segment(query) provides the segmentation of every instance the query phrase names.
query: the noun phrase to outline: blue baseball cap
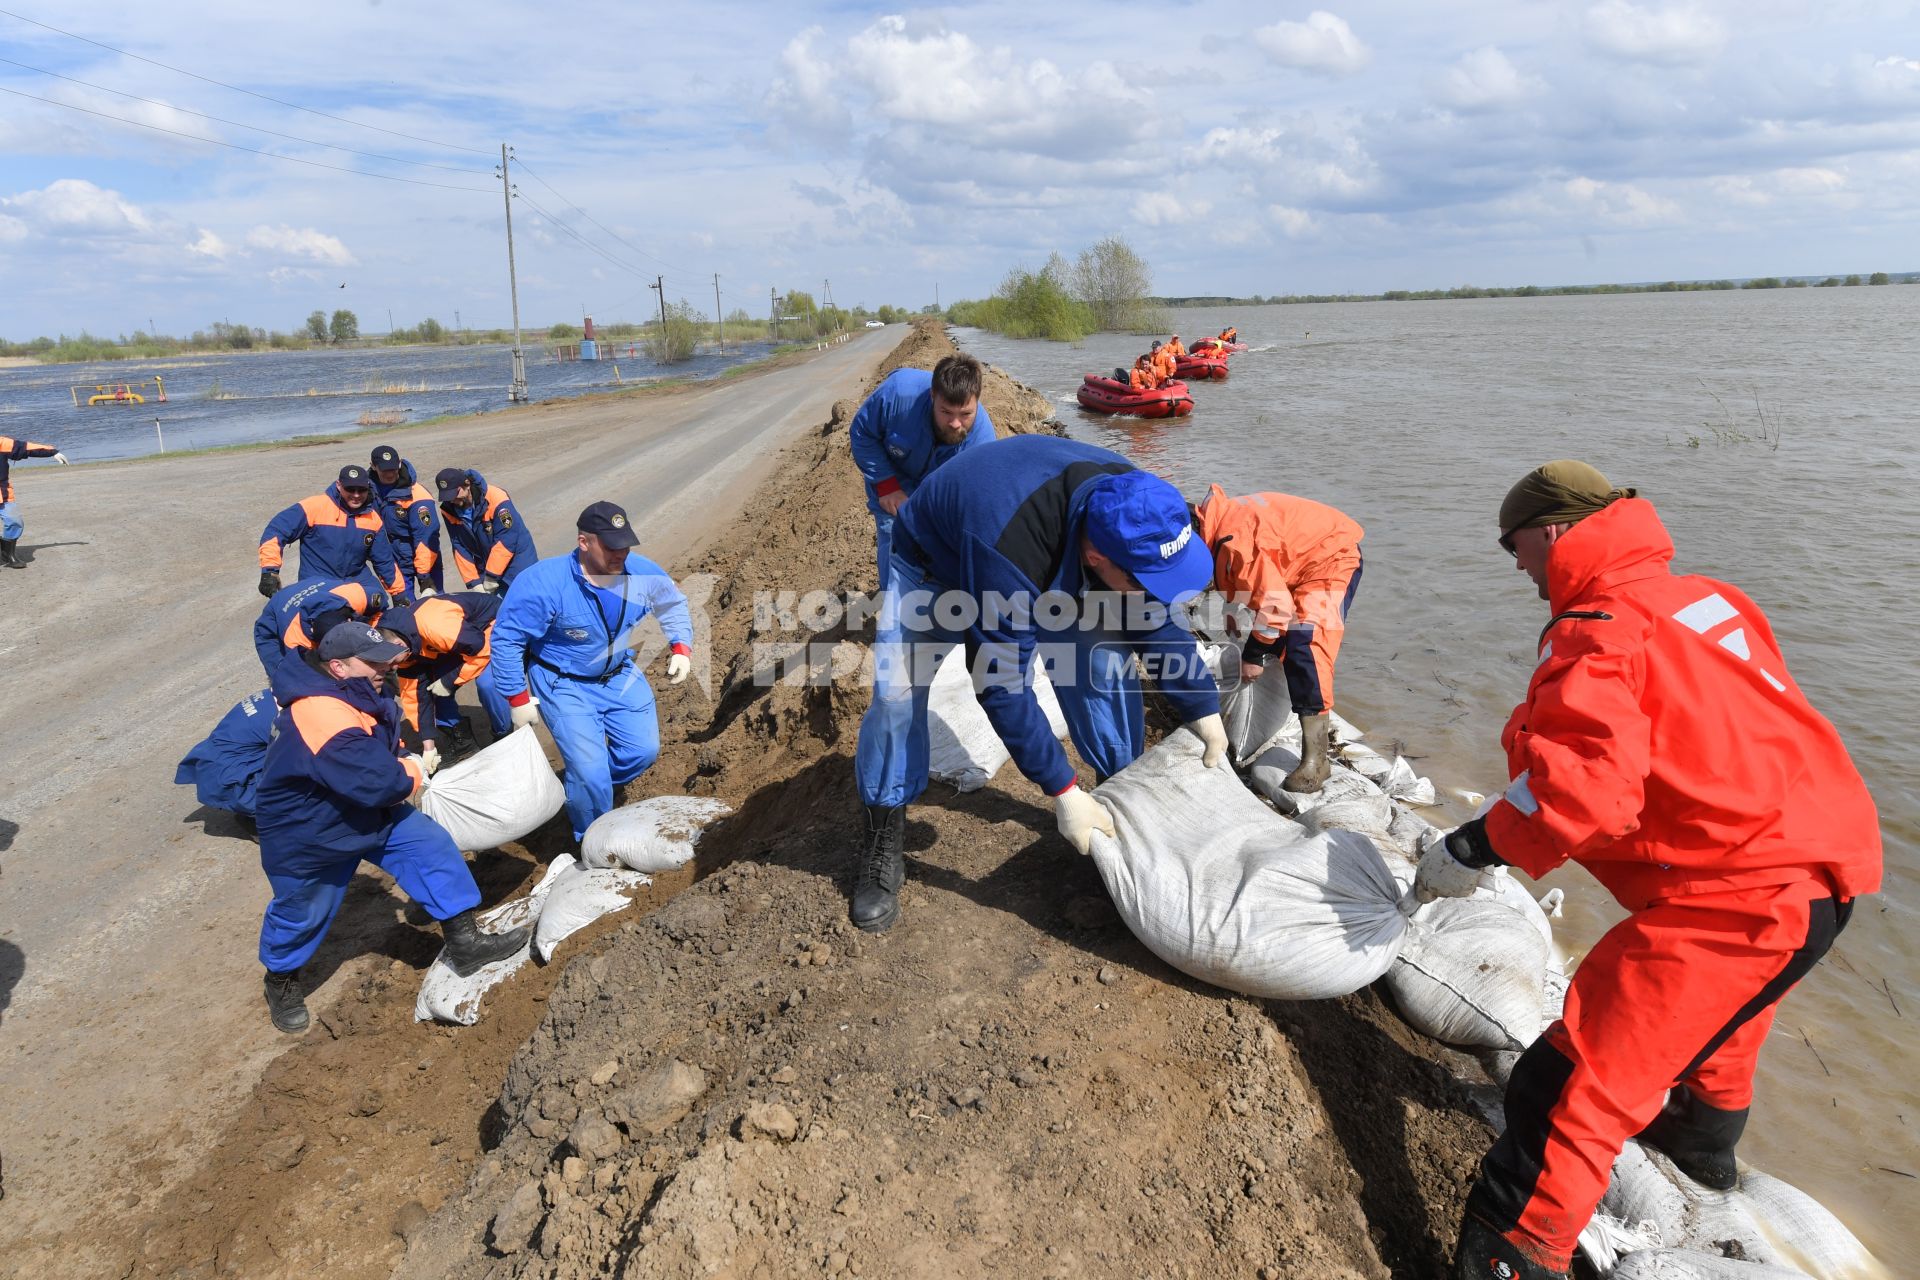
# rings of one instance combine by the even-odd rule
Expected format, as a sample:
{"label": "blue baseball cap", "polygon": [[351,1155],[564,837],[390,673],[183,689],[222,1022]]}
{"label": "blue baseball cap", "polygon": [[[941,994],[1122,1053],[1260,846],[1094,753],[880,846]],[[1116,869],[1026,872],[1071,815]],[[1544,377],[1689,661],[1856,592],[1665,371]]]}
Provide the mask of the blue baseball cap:
{"label": "blue baseball cap", "polygon": [[1136,470],[1104,477],[1094,485],[1087,501],[1085,530],[1094,547],[1135,578],[1149,594],[1164,604],[1173,605],[1206,589],[1214,575],[1213,555],[1193,528],[1186,500],[1170,483],[1148,472]]}

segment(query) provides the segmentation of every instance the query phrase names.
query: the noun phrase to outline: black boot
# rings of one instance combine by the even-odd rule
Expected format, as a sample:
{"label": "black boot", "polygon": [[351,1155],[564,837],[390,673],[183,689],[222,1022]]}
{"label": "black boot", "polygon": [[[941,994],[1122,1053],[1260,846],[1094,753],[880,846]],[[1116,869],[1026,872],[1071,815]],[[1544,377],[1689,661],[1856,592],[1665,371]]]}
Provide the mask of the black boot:
{"label": "black boot", "polygon": [[531,934],[530,928],[521,927],[502,934],[485,933],[478,928],[475,909],[470,909],[440,923],[445,943],[440,957],[459,977],[468,977],[486,965],[512,956],[527,947]]}
{"label": "black boot", "polygon": [[18,539],[0,539],[0,567],[16,569],[23,569],[27,567],[26,563],[18,558],[16,551]]}
{"label": "black boot", "polygon": [[1451,1274],[1454,1280],[1569,1280],[1570,1272],[1552,1269],[1530,1258],[1517,1247],[1472,1214],[1467,1212],[1463,1218]]}
{"label": "black boot", "polygon": [[1661,1113],[1638,1136],[1638,1141],[1661,1152],[1686,1176],[1700,1185],[1720,1192],[1734,1189],[1739,1177],[1734,1151],[1749,1115],[1748,1109],[1724,1110],[1708,1105],[1683,1086],[1672,1090]]}
{"label": "black boot", "polygon": [[899,893],[904,879],[903,839],[905,806],[885,807],[869,806],[865,808],[868,842],[857,871],[850,911],[851,922],[863,931],[880,932],[892,927],[900,915]]}
{"label": "black boot", "polygon": [[441,752],[445,763],[451,763],[474,753],[479,747],[471,727],[464,718],[443,732],[442,737]]}
{"label": "black boot", "polygon": [[310,1024],[310,1017],[300,988],[298,971],[278,972],[267,970],[264,979],[265,996],[274,1026],[283,1033],[298,1034],[307,1030]]}

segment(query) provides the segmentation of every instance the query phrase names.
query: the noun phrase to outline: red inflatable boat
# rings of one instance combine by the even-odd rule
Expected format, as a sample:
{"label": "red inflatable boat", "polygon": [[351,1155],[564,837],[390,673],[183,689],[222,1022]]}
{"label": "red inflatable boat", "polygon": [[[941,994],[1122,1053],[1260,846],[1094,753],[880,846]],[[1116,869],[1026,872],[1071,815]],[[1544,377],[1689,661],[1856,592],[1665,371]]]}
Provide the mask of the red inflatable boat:
{"label": "red inflatable boat", "polygon": [[1247,344],[1243,342],[1223,343],[1217,338],[1205,338],[1195,342],[1189,350],[1194,354],[1230,354],[1247,350]]}
{"label": "red inflatable boat", "polygon": [[1228,376],[1228,357],[1208,349],[1175,359],[1175,374],[1182,379],[1201,380],[1226,380]]}
{"label": "red inflatable boat", "polygon": [[1152,418],[1187,416],[1192,412],[1193,401],[1184,382],[1172,381],[1152,390],[1135,391],[1129,383],[1119,382],[1109,377],[1088,373],[1077,393],[1078,402],[1082,407],[1099,413],[1131,415]]}

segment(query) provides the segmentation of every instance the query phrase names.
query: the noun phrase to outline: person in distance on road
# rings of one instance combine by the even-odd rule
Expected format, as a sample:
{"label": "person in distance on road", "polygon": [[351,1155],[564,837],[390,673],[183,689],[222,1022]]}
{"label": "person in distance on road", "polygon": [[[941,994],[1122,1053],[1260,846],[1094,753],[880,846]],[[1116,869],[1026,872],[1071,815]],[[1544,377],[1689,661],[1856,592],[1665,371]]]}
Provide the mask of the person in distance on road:
{"label": "person in distance on road", "polygon": [[378,446],[372,451],[370,469],[373,478],[375,499],[404,579],[415,600],[427,598],[442,588],[442,570],[440,560],[439,519],[435,497],[418,479],[412,463],[401,458],[392,446]]}
{"label": "person in distance on road", "polygon": [[535,542],[505,489],[489,484],[477,470],[449,467],[437,473],[436,484],[457,574],[467,590],[495,593],[504,591],[517,575],[537,561]]}
{"label": "person in distance on road", "polygon": [[392,604],[386,591],[373,584],[371,569],[349,582],[327,577],[308,578],[281,589],[267,602],[256,621],[253,634],[254,647],[269,681],[288,651],[310,648],[337,623],[357,618],[370,622],[377,620]]}
{"label": "person in distance on road", "polygon": [[280,708],[255,797],[262,867],[274,890],[260,929],[259,954],[265,969],[265,996],[274,1026],[286,1033],[301,1033],[310,1025],[298,973],[323,940],[361,860],[385,869],[412,900],[441,923],[445,945],[440,957],[461,977],[522,950],[530,937],[525,927],[500,935],[481,932],[475,916],[481,895],[467,865],[445,829],[406,803],[424,786],[429,772],[419,757],[399,755],[399,709],[378,684],[406,647],[363,622],[343,622],[327,632],[316,648],[289,654],[274,674],[272,693]]}
{"label": "person in distance on road", "polygon": [[1500,508],[1500,542],[1551,609],[1527,693],[1501,735],[1513,781],[1488,812],[1429,844],[1415,879],[1419,899],[1471,894],[1486,869],[1504,863],[1537,878],[1571,858],[1591,872],[1631,914],[1602,938],[1577,967],[1562,1015],[1521,1056],[1506,1087],[1506,1129],[1487,1154],[1468,1196],[1453,1273],[1465,1280],[1530,1280],[1567,1275],[1576,1241],[1606,1189],[1614,1157],[1636,1135],[1696,1182],[1723,1191],[1739,1182],[1734,1150],[1749,1115],[1755,1066],[1780,998],[1821,959],[1849,919],[1856,899],[1879,888],[1883,850],[1875,806],[1836,731],[1793,682],[1764,613],[1732,585],[1670,571],[1674,545],[1651,504],[1581,461],[1560,460],[1535,469],[1514,486]]}
{"label": "person in distance on road", "polygon": [[282,589],[283,550],[287,544],[300,543],[300,566],[295,581],[324,577],[343,581],[353,579],[371,565],[377,583],[399,600],[406,592],[380,512],[373,502],[372,483],[366,468],[350,464],[340,469],[337,480],[322,493],[308,497],[278,513],[265,527],[258,550],[260,594],[270,599]]}
{"label": "person in distance on road", "polygon": [[31,457],[50,457],[65,466],[69,460],[56,447],[0,434],[0,567],[23,570],[28,565],[17,556],[17,543],[24,531],[23,523],[14,504],[15,493],[11,477],[11,465],[15,461]]}
{"label": "person in distance on road", "polygon": [[680,683],[691,671],[692,624],[685,597],[663,569],[632,550],[639,542],[622,507],[600,500],[580,512],[576,550],[539,561],[521,575],[505,599],[492,630],[494,687],[509,705],[512,728],[544,721],[564,759],[566,804],[576,842],[596,818],[614,808],[614,789],[640,776],[658,758],[659,734],[654,695],[635,659],[631,632],[648,615],[657,616],[671,649],[667,670],[669,682]]}
{"label": "person in distance on road", "polygon": [[490,636],[502,599],[496,594],[454,591],[390,612],[378,620],[381,630],[402,641],[409,651],[396,663],[397,695],[403,718],[421,743],[421,754],[431,770],[440,764],[440,743],[445,742],[451,755],[471,749],[475,743],[454,698],[456,689],[472,683],[487,714],[496,741],[510,730],[510,707],[496,689],[491,666]]}
{"label": "person in distance on road", "polygon": [[864,479],[869,509],[875,519],[880,591],[885,591],[891,534],[897,512],[918,486],[941,465],[966,450],[995,439],[995,430],[987,411],[979,402],[982,383],[981,365],[971,356],[956,354],[942,358],[931,371],[903,367],[886,377],[861,406],[850,426],[850,448]]}

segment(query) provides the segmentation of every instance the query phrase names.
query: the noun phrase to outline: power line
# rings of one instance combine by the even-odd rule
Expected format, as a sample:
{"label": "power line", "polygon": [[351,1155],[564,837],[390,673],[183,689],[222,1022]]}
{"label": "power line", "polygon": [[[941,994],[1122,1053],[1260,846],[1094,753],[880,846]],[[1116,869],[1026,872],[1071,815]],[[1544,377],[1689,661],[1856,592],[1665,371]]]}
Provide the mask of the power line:
{"label": "power line", "polygon": [[6,58],[0,58],[0,64],[10,65],[82,86],[218,123],[311,145],[388,162],[486,177],[489,172],[401,158],[380,153],[371,153],[226,119],[172,104],[104,86]]}
{"label": "power line", "polygon": [[[570,200],[521,161],[519,167],[582,217],[606,234],[637,254],[669,270],[678,272],[684,269],[664,260],[633,244],[600,223],[583,209]],[[682,287],[690,287],[684,280],[675,282]]]}
{"label": "power line", "polygon": [[492,156],[491,151],[417,136],[364,123],[290,102],[180,68],[61,29],[1,8],[0,14],[60,35],[197,80],[285,107],[350,125],[442,148]]}
{"label": "power line", "polygon": [[589,250],[621,269],[641,278],[645,278],[645,271],[621,260],[579,234],[552,213],[523,193],[516,192],[516,197],[547,219],[551,225]]}
{"label": "power line", "polygon": [[227,148],[275,159],[358,176],[441,189],[490,194],[480,189],[370,172],[277,153],[217,139],[203,137],[20,91],[0,85],[1,92],[124,124],[146,129],[193,141]]}

